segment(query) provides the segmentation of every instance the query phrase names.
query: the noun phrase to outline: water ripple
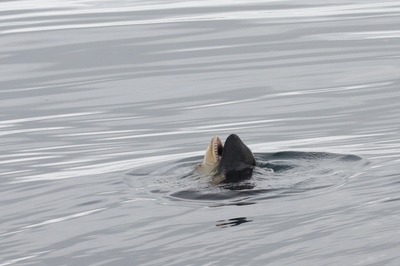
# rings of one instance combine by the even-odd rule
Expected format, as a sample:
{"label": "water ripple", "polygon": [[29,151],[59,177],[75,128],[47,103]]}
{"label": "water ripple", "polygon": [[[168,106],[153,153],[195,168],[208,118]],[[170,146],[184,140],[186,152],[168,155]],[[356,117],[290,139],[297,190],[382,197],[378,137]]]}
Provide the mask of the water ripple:
{"label": "water ripple", "polygon": [[[260,264],[291,265],[382,264],[400,265],[398,236],[399,212],[398,186],[400,99],[399,25],[400,3],[396,1],[343,1],[335,0],[303,2],[288,0],[120,1],[77,0],[43,1],[0,1],[0,127],[1,265],[163,265]],[[222,138],[231,133],[237,133],[255,153],[271,154],[290,150],[321,153],[356,154],[370,162],[366,169],[339,160],[332,164],[326,160],[302,161],[302,174],[286,171],[285,179],[253,180],[265,189],[252,194],[245,189],[234,196],[224,191],[201,190],[192,179],[128,179],[124,171],[150,169],[161,164],[171,171],[177,161],[194,159],[194,164],[199,162],[211,136],[218,135]],[[297,178],[302,180],[296,189],[279,190],[279,186]],[[313,171],[312,162],[327,171],[314,172],[320,179],[301,179]],[[208,193],[215,192],[211,204],[198,201]],[[191,170],[193,165],[185,164],[178,175]],[[300,188],[313,188],[306,192]]]}
{"label": "water ripple", "polygon": [[[376,4],[357,4],[337,5],[314,7],[303,7],[268,10],[239,10],[243,3],[236,4],[228,3],[223,4],[225,10],[228,6],[239,8],[232,12],[219,12],[216,10],[211,13],[207,12],[202,14],[182,15],[174,15],[174,13],[179,13],[180,9],[197,7],[194,1],[186,3],[158,5],[130,6],[114,8],[110,7],[99,9],[94,8],[57,11],[47,11],[8,15],[4,15],[0,18],[3,22],[3,27],[6,30],[0,30],[0,34],[24,33],[29,32],[63,30],[68,29],[91,28],[141,25],[189,22],[209,21],[226,20],[258,20],[273,19],[278,20],[289,19],[297,21],[324,21],[341,17],[342,21],[346,15],[352,15],[347,19],[353,19],[353,16],[367,16],[371,14],[380,14],[378,15],[393,14],[400,11],[400,6],[398,2],[388,2]],[[56,20],[52,19],[48,20],[52,25],[56,21],[60,21],[60,17],[68,17],[75,16],[80,18],[84,15],[110,15],[115,13],[129,17],[133,16],[142,17],[144,12],[167,10],[171,15],[161,18],[128,20],[122,21],[98,22],[90,22],[75,24],[68,24],[54,25],[31,27],[32,23],[30,20],[26,22],[26,27],[20,22],[16,23],[12,20],[28,19],[46,17],[56,17]],[[204,1],[198,9],[208,7],[217,7],[222,4],[209,1]],[[152,13],[144,13],[150,17]],[[43,24],[47,21],[39,21]]]}
{"label": "water ripple", "polygon": [[22,230],[27,229],[29,229],[46,225],[50,224],[57,223],[85,216],[89,215],[93,213],[99,212],[105,210],[105,208],[98,208],[100,209],[96,209],[83,212],[77,213],[62,217],[57,218],[53,218],[45,221],[34,224],[28,225],[21,228]]}

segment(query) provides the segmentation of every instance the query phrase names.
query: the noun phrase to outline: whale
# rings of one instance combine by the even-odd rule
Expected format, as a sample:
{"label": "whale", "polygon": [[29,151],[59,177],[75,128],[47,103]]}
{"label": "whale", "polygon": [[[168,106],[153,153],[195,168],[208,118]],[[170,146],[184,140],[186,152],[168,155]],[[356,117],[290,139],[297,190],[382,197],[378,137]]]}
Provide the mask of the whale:
{"label": "whale", "polygon": [[218,136],[213,136],[207,147],[202,163],[197,166],[195,170],[200,174],[212,177],[211,183],[215,184],[239,182],[251,178],[253,170],[256,164],[254,156],[252,152],[236,134],[232,134],[227,137],[224,144]]}

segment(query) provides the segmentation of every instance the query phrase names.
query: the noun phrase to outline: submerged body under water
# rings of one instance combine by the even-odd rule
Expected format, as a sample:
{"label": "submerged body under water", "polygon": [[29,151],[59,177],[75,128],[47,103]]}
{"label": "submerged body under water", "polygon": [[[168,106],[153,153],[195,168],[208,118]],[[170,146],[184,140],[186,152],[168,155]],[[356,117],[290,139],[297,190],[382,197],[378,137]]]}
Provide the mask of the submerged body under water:
{"label": "submerged body under water", "polygon": [[132,169],[126,175],[124,181],[131,187],[153,195],[185,200],[201,200],[211,204],[216,200],[222,200],[227,203],[232,202],[241,204],[251,202],[255,203],[259,200],[287,196],[300,193],[315,194],[323,193],[327,189],[332,189],[342,186],[351,178],[363,171],[368,164],[367,161],[355,155],[337,154],[321,152],[305,152],[286,151],[273,153],[255,153],[256,163],[251,178],[246,177],[240,182],[223,182],[217,185],[212,181],[214,177],[201,174],[195,169],[202,159],[201,157],[194,157],[176,161],[165,162]]}

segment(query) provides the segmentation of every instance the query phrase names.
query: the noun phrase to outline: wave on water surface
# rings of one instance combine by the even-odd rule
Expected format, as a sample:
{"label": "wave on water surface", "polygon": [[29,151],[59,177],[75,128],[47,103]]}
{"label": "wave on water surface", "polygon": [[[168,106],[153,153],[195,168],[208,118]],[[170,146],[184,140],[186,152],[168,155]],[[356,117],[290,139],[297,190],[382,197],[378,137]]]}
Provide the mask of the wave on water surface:
{"label": "wave on water surface", "polygon": [[237,183],[227,183],[216,185],[210,183],[211,177],[205,177],[198,174],[194,171],[195,166],[202,161],[202,156],[195,156],[180,160],[157,162],[130,170],[125,176],[124,180],[127,185],[152,197],[163,197],[171,200],[202,201],[233,204],[237,205],[254,203],[258,200],[264,200],[304,193],[319,192],[313,195],[344,185],[350,178],[360,174],[367,161],[356,155],[319,152],[306,152],[284,151],[273,153],[254,153],[257,163],[251,179]]}

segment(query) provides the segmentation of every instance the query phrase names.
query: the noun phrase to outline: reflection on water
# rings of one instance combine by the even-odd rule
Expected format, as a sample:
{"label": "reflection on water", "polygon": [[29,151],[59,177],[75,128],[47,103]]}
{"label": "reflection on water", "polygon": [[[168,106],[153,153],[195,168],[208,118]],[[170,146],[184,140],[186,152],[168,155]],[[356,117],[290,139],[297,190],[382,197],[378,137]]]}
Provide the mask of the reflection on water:
{"label": "reflection on water", "polygon": [[239,218],[234,218],[226,220],[221,220],[217,221],[217,222],[216,226],[222,228],[237,226],[244,223],[250,222],[253,220],[249,220],[245,217],[237,217]]}
{"label": "reflection on water", "polygon": [[[0,2],[0,198],[0,265],[247,265],[336,265],[399,264],[399,232],[398,184],[400,100],[399,83],[400,3],[396,1],[381,2],[372,0],[362,2],[330,0],[319,3],[301,3],[289,0],[213,1],[82,1],[22,1]],[[211,187],[205,180],[189,178],[190,169],[198,160],[211,136],[238,133],[264,164],[259,165],[253,179],[236,187]],[[137,176],[125,175],[133,170]],[[159,172],[147,175],[149,169]]]}

